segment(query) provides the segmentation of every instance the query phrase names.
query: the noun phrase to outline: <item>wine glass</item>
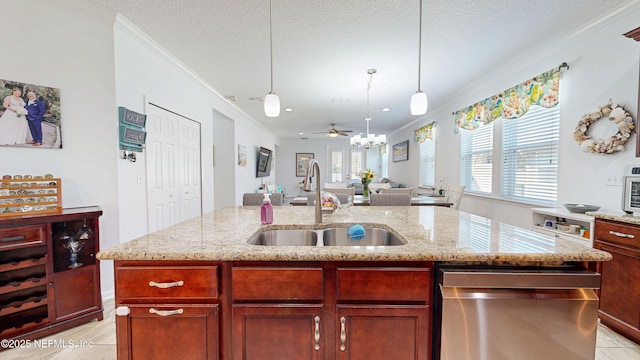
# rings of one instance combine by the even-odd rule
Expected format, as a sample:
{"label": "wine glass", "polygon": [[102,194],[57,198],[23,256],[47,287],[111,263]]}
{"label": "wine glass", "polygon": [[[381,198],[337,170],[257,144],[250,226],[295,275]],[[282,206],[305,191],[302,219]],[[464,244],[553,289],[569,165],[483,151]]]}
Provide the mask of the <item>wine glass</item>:
{"label": "wine glass", "polygon": [[71,264],[67,267],[74,269],[72,268],[77,268],[83,265],[83,263],[79,263],[77,262],[78,254],[84,245],[84,242],[79,242],[74,240],[76,239],[72,238],[71,239],[71,240],[63,244],[63,247],[69,251],[70,253],[70,260],[69,260]]}
{"label": "wine glass", "polygon": [[81,240],[85,241],[94,238],[94,234],[92,230],[87,226],[86,219],[83,219],[83,225],[81,229],[79,229],[75,236],[76,241],[77,240]]}

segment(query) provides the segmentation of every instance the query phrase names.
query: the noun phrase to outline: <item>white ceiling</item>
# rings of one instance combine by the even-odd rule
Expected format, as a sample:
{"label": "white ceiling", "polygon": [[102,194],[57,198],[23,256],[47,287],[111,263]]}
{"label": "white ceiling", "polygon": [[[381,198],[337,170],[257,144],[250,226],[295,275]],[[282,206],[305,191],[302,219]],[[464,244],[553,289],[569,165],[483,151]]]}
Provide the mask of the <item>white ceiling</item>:
{"label": "white ceiling", "polygon": [[[280,117],[268,118],[264,115],[262,101],[252,99],[264,97],[270,89],[269,45],[269,2],[264,0],[88,0],[120,13],[183,62],[225,96],[236,96],[235,104],[278,136],[285,138],[322,137],[311,133],[330,129],[330,123],[336,123],[337,130],[352,129],[355,133],[366,132],[367,69],[376,68],[370,92],[371,133],[388,133],[416,119],[409,111],[410,96],[417,90],[418,54],[419,0],[273,0],[273,48],[274,92],[279,95],[282,108]],[[440,103],[475,76],[504,63],[504,59],[526,53],[531,44],[550,42],[586,26],[598,18],[634,1],[624,0],[423,0],[422,72],[421,87],[428,95],[430,107]],[[293,112],[284,112],[285,107],[293,108]],[[391,111],[381,112],[386,106]]]}

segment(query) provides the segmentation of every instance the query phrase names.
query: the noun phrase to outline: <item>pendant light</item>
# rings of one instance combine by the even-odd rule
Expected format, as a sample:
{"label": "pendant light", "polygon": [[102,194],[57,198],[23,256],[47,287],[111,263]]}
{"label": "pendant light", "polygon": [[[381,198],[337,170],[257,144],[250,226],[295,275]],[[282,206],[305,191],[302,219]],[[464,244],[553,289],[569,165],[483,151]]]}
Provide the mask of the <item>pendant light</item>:
{"label": "pendant light", "polygon": [[426,113],[428,105],[427,95],[420,90],[421,66],[421,61],[422,27],[422,20],[423,4],[422,0],[420,0],[420,13],[419,17],[420,21],[419,30],[419,48],[418,71],[418,89],[416,93],[412,95],[411,100],[410,106],[412,115],[422,115]]}
{"label": "pendant light", "polygon": [[279,98],[273,91],[273,66],[272,25],[272,1],[270,0],[269,5],[269,26],[270,48],[270,68],[271,84],[269,93],[265,96],[264,103],[264,112],[267,117],[278,117],[280,112],[280,103]]}
{"label": "pendant light", "polygon": [[367,72],[370,76],[369,80],[367,84],[367,111],[365,119],[366,123],[366,137],[362,137],[361,135],[357,135],[353,136],[350,140],[350,144],[355,148],[364,148],[368,149],[378,147],[381,149],[381,152],[385,151],[387,143],[386,142],[386,135],[382,134],[378,136],[369,132],[370,128],[369,127],[371,119],[370,112],[370,91],[373,75],[378,71],[375,69],[368,69]]}

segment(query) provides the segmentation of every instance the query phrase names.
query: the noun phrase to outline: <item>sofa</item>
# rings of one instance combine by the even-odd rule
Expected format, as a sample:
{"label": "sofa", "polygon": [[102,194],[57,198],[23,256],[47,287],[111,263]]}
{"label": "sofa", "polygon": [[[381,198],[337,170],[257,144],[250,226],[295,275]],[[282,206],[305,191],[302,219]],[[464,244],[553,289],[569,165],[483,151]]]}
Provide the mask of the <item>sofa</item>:
{"label": "sofa", "polygon": [[[389,188],[405,188],[406,186],[405,184],[391,181],[387,178],[383,178],[377,182],[373,182],[369,184],[370,191],[378,191],[383,186],[375,186],[378,185],[385,184],[389,184]],[[363,195],[363,186],[360,179],[353,179],[350,184],[346,187],[355,187],[355,195]]]}

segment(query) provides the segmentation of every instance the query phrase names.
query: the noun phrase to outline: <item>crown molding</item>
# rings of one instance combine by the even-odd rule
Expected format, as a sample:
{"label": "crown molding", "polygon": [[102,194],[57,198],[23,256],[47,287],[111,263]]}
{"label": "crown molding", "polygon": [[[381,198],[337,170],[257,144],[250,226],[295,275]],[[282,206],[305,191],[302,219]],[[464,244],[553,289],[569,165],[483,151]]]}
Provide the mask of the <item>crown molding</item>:
{"label": "crown molding", "polygon": [[[263,125],[232,102],[224,97],[220,92],[198,74],[152,38],[145,33],[133,23],[119,13],[115,18],[114,27],[120,29],[132,38],[136,40],[158,55],[162,57],[185,73],[197,82],[208,89],[213,95],[218,97],[236,111],[262,130],[269,134],[275,139],[280,139]],[[230,114],[223,112],[219,109],[215,109],[227,116]]]}

